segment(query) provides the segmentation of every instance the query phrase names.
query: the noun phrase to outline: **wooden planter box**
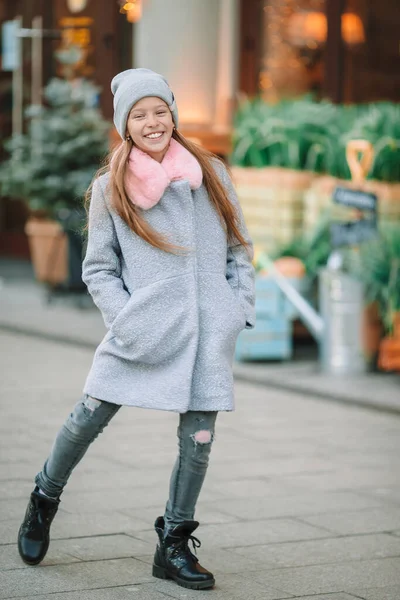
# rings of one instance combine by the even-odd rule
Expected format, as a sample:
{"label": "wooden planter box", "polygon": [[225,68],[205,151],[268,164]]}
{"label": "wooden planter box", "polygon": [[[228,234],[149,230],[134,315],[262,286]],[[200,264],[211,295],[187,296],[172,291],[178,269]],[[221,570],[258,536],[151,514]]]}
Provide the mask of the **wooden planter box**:
{"label": "wooden planter box", "polygon": [[262,168],[232,167],[232,174],[239,201],[241,205],[250,235],[257,250],[271,251],[277,246],[289,242],[303,231],[304,196],[316,175],[309,172],[270,167]]}
{"label": "wooden planter box", "polygon": [[[291,359],[293,352],[293,321],[298,316],[296,310],[284,295],[275,281],[271,276],[256,277],[255,287],[256,295],[255,309],[256,313],[256,324],[253,330],[243,330],[240,334],[237,341],[235,357],[237,361],[266,360],[270,359],[281,360]],[[307,288],[307,278],[293,278],[288,279],[301,293],[305,293]]]}
{"label": "wooden planter box", "polygon": [[240,333],[236,346],[235,358],[239,361],[250,361],[274,359],[284,360],[291,358],[293,350],[292,345],[292,333],[291,322],[284,317],[258,318],[254,329],[250,330],[245,330]]}

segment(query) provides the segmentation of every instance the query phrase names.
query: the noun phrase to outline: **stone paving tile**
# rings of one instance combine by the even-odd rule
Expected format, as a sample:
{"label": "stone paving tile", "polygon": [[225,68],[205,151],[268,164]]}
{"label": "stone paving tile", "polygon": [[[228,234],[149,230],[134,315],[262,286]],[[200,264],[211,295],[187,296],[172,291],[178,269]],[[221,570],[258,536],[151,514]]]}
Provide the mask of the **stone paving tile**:
{"label": "stone paving tile", "polygon": [[[332,450],[324,445],[316,449],[315,441],[306,437],[299,440],[291,440],[289,445],[286,439],[285,440],[277,439],[271,440],[264,435],[264,439],[259,440],[256,447],[261,457],[271,461],[277,459],[291,458],[294,456],[328,458],[332,456]],[[246,437],[245,440],[245,444],[251,441]],[[265,423],[265,419],[261,422]]]}
{"label": "stone paving tile", "polygon": [[[14,503],[15,500],[23,500],[25,504],[25,509],[28,502],[30,494],[34,487],[34,482],[31,478],[27,479],[9,480],[2,480],[0,488],[0,501],[8,502],[10,504]],[[32,459],[28,457],[22,458],[21,457],[21,461],[27,461]]]}
{"label": "stone paving tile", "polygon": [[69,538],[81,536],[91,536],[105,534],[111,534],[124,532],[127,528],[132,527],[132,520],[122,514],[96,511],[91,514],[87,514],[80,515],[65,513],[57,515],[52,524],[52,533],[53,539],[62,538]]}
{"label": "stone paving tile", "polygon": [[[151,544],[130,536],[120,535],[107,535],[105,536],[60,540],[52,539],[47,555],[41,565],[46,566],[58,564],[65,564],[82,561],[103,560],[130,557],[135,557],[146,552],[154,552],[155,546],[155,542]],[[16,543],[0,546],[0,570],[20,568],[28,568],[19,557]]]}
{"label": "stone paving tile", "polygon": [[104,536],[97,536],[64,540],[55,540],[51,543],[48,555],[51,557],[53,553],[53,544],[57,543],[57,547],[61,548],[67,553],[83,561],[101,560],[134,557],[149,552],[154,552],[155,548],[155,544],[150,544],[127,535],[108,535]]}
{"label": "stone paving tile", "polygon": [[388,587],[376,588],[364,589],[366,588],[348,589],[349,593],[354,594],[357,598],[361,598],[364,600],[399,600],[400,596],[400,585],[392,586],[389,585]]}
{"label": "stone paving tile", "polygon": [[[238,518],[218,511],[217,509],[213,509],[214,503],[207,503],[199,502],[196,508],[196,513],[195,518],[200,522],[202,526],[210,524],[220,524],[237,522]],[[141,509],[124,509],[119,512],[130,517],[131,517],[133,522],[139,521],[146,525],[144,529],[152,528],[157,517],[159,516],[153,508],[143,508]]]}
{"label": "stone paving tile", "polygon": [[328,529],[332,532],[345,535],[391,531],[400,528],[400,507],[388,506],[381,508],[366,509],[356,511],[334,512],[328,513],[324,515],[312,515],[302,516],[301,520],[310,524]]}
{"label": "stone paving tile", "polygon": [[375,487],[359,488],[358,492],[366,495],[372,497],[376,497],[396,504],[400,504],[400,486],[392,486],[388,487]]}
{"label": "stone paving tile", "polygon": [[219,492],[223,497],[220,502],[234,498],[238,499],[243,498],[265,498],[271,495],[286,495],[288,492],[297,493],[297,490],[276,482],[267,476],[259,477],[252,477],[248,474],[245,476],[239,476],[232,468],[231,476],[229,479],[221,477],[219,472],[210,462],[210,476],[207,480],[208,487],[215,492]]}
{"label": "stone paving tile", "polygon": [[[375,447],[372,452],[370,448],[365,447],[360,449],[352,448],[351,451],[351,464],[356,465],[361,468],[374,468],[378,467],[386,469],[388,467],[395,468],[398,463],[398,451],[394,447],[392,450],[388,449],[384,450]],[[349,456],[348,449],[337,449],[335,455],[335,460],[340,464],[348,463]]]}
{"label": "stone paving tile", "polygon": [[[210,471],[207,475],[207,486],[213,493],[217,492],[221,494],[221,500],[228,500],[246,498],[253,498],[262,497],[267,498],[279,496],[293,496],[299,493],[298,488],[282,482],[270,477],[255,477],[247,476],[238,478],[233,468],[231,478],[221,481],[221,477],[215,472],[211,463],[209,467]],[[218,497],[214,500],[218,501]]]}
{"label": "stone paving tile", "polygon": [[4,545],[16,543],[17,539],[18,531],[21,524],[22,518],[17,519],[12,519],[5,521],[0,522],[0,547]]}
{"label": "stone paving tile", "polygon": [[153,579],[146,564],[131,558],[127,559],[83,563],[82,562],[71,565],[63,565],[22,569],[0,572],[0,599],[28,596],[29,598],[41,593],[45,590],[49,594],[55,592],[83,590],[89,589],[149,582]]}
{"label": "stone paving tile", "polygon": [[[17,544],[9,544],[7,545],[0,546],[0,572],[10,569],[24,569],[31,568],[22,561],[18,553]],[[51,548],[42,565],[48,565],[67,564],[79,562],[79,558],[68,554],[62,542],[55,541],[51,543]]]}
{"label": "stone paving tile", "polygon": [[154,514],[157,516],[160,508],[164,508],[166,500],[166,493],[160,490],[142,489],[136,490],[131,487],[129,488],[119,489],[118,492],[112,488],[90,492],[89,490],[73,492],[69,490],[63,494],[62,501],[62,505],[64,512],[72,515],[79,515],[84,517],[92,512],[106,514],[124,510],[128,510],[136,508],[140,511],[141,507],[153,507]]}
{"label": "stone paving tile", "polygon": [[[266,454],[265,446],[261,440],[256,442],[245,439],[245,443],[238,443],[238,434],[236,431],[222,432],[217,421],[216,430],[216,434],[223,437],[223,443],[219,444],[219,439],[217,436],[213,445],[210,464],[211,471],[222,468],[224,464],[231,464],[244,461],[253,460],[255,456],[262,457]],[[241,435],[239,439],[242,439]]]}
{"label": "stone paving tile", "polygon": [[[118,490],[118,497],[121,490],[126,490],[131,492],[131,501],[133,494],[136,494],[143,489],[148,490],[152,489],[153,493],[158,492],[160,493],[167,488],[169,483],[168,470],[164,469],[153,469],[159,478],[158,483],[154,482],[146,482],[144,477],[146,472],[137,467],[124,467],[111,463],[103,465],[102,469],[94,469],[89,472],[79,470],[79,466],[73,473],[63,496],[67,496],[72,499],[75,494],[84,493],[105,492],[112,490]],[[89,459],[85,466],[89,469],[92,463]]]}
{"label": "stone paving tile", "polygon": [[[216,586],[206,594],[213,600],[275,600],[292,599],[293,595],[270,586],[253,582],[249,583],[249,580],[239,575],[223,575],[216,576]],[[197,600],[206,596],[205,592],[201,592],[182,588],[171,581],[158,581],[156,584],[156,589],[171,598],[186,600]]]}
{"label": "stone paving tile", "polygon": [[[24,390],[28,393],[36,388],[52,390],[53,399],[56,395],[53,390],[64,390],[64,394],[68,387],[72,398],[74,393],[81,388],[91,364],[93,357],[93,353],[83,348],[48,342],[47,340],[34,339],[19,335],[7,334],[0,332],[0,345],[8,351],[2,353],[3,379],[2,389],[8,393],[13,389],[20,391]],[[61,364],[68,365],[68,371],[62,374]],[[17,367],[24,364],[24,377],[21,379],[21,368]],[[76,386],[76,382],[80,382],[80,386]]]}
{"label": "stone paving tile", "polygon": [[304,600],[355,600],[355,597],[346,593],[334,593],[332,594],[327,594],[307,596],[296,596],[295,599]]}
{"label": "stone paving tile", "polygon": [[[113,442],[109,442],[109,446],[102,454],[99,450],[96,453],[96,457],[101,457],[102,455],[105,457],[110,456],[110,451],[112,452],[112,456],[116,458],[123,468],[133,467],[135,469],[140,469],[144,471],[156,469],[165,470],[171,472],[176,458],[176,453],[164,454],[164,453],[160,455],[154,451],[154,447],[146,451],[142,448],[128,460],[124,460],[120,453],[120,447],[117,454],[110,447]],[[131,435],[135,435],[138,429],[137,425],[133,424]],[[118,431],[112,430],[113,439],[117,438]],[[130,450],[126,449],[126,452],[134,452],[134,448],[130,448]],[[108,426],[112,428],[112,423]]]}
{"label": "stone paving tile", "polygon": [[284,481],[283,474],[287,473],[288,478],[301,475],[306,476],[326,472],[331,473],[335,472],[334,468],[324,462],[314,460],[302,459],[295,462],[290,460],[276,461],[272,464],[264,459],[259,461],[258,457],[250,461],[233,461],[231,469],[226,469],[230,461],[227,460],[219,466],[214,463],[213,469],[220,481],[231,480],[233,473],[236,479],[256,478],[268,478],[272,476],[277,476],[282,481]]}
{"label": "stone paving tile", "polygon": [[[115,511],[110,511],[106,513],[102,513],[98,511],[92,514],[73,514],[60,511],[57,515],[53,522],[51,530],[51,537],[53,540],[111,534],[123,533],[127,530],[131,530],[135,525],[139,529],[148,527],[139,522],[135,522],[130,518]],[[23,515],[18,519],[11,519],[6,522],[0,522],[0,544],[11,543],[15,543]]]}
{"label": "stone paving tile", "polygon": [[379,469],[367,469],[363,470],[352,468],[345,469],[332,472],[309,474],[289,475],[279,478],[281,482],[297,486],[299,490],[303,489],[305,491],[312,489],[316,491],[342,491],[351,490],[357,493],[359,489],[369,485],[372,481],[376,482],[376,487],[384,487],[398,484],[399,476],[395,469],[388,473]]}
{"label": "stone paving tile", "polygon": [[400,556],[400,541],[390,535],[379,534],[373,535],[350,537],[345,537],[290,543],[262,545],[247,547],[237,547],[232,549],[232,553],[251,559],[265,562],[265,568],[283,568],[330,563],[334,563]]}
{"label": "stone paving tile", "polygon": [[343,591],[364,587],[384,587],[389,583],[393,585],[400,585],[400,558],[386,558],[379,560],[368,560],[343,564],[334,564],[281,569],[249,574],[251,580],[300,596]]}
{"label": "stone paving tile", "polygon": [[[371,404],[375,406],[384,405],[398,408],[398,382],[396,376],[389,377],[382,382],[382,378],[372,373],[349,377],[338,377],[334,375],[325,374],[311,361],[291,361],[280,363],[274,361],[270,364],[266,362],[254,363],[238,363],[234,365],[234,373],[249,381],[257,381],[264,385],[274,387],[274,385],[291,389],[299,393],[302,389],[305,396],[312,391],[324,397],[336,396],[340,398],[361,402],[365,405]],[[385,398],[381,400],[381,391],[382,385],[387,385],[391,383]]]}
{"label": "stone paving tile", "polygon": [[147,584],[143,584],[115,587],[110,587],[103,589],[97,589],[74,592],[67,592],[35,595],[19,596],[19,598],[25,598],[29,600],[136,600],[166,600],[168,597],[161,592],[157,591],[153,582]]}
{"label": "stone paving tile", "polygon": [[[226,500],[213,502],[212,506],[216,509],[244,520],[254,520],[262,518],[268,518],[310,515],[317,513],[326,513],[351,509],[358,510],[371,507],[382,506],[386,504],[377,498],[371,498],[349,492],[310,492],[306,494],[302,493],[290,496],[284,495],[270,498],[267,492],[264,497],[252,497],[251,493],[247,499]],[[246,488],[242,481],[242,487]]]}
{"label": "stone paving tile", "polygon": [[[64,511],[72,514],[85,515],[93,511],[104,513],[108,511],[115,511],[130,510],[153,507],[155,518],[159,515],[160,511],[164,511],[165,505],[168,498],[168,482],[162,485],[145,487],[140,485],[127,487],[121,489],[109,487],[103,490],[90,491],[90,489],[82,489],[78,491],[74,491],[70,489],[66,489],[62,497],[62,507]],[[223,499],[223,494],[208,489],[206,484],[201,494],[201,502],[212,502]]]}
{"label": "stone paving tile", "polygon": [[[229,548],[237,546],[249,546],[259,544],[331,537],[331,535],[325,530],[300,523],[293,519],[275,519],[255,522],[254,521],[201,526],[197,531],[197,535],[205,548]],[[132,531],[125,532],[150,542],[154,537],[154,531]]]}
{"label": "stone paving tile", "polygon": [[[277,476],[281,477],[285,475],[309,474],[331,472],[333,473],[339,467],[333,457],[325,458],[316,457],[312,458],[308,456],[294,456],[282,459],[276,457],[274,461],[264,460],[255,466],[255,473],[264,477]],[[248,477],[253,471],[253,465],[239,457],[235,462],[235,466],[234,473],[237,474],[237,478],[242,477]],[[225,480],[227,473],[225,468],[224,473]],[[225,458],[224,464],[228,463]]]}

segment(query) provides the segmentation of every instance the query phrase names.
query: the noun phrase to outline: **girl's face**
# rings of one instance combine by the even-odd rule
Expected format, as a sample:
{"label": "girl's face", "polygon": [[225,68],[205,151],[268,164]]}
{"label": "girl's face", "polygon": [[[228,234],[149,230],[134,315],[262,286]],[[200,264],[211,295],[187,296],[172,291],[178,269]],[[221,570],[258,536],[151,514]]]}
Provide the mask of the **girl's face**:
{"label": "girl's face", "polygon": [[170,141],[174,126],[171,111],[165,102],[157,97],[145,97],[136,103],[131,110],[127,122],[127,132],[131,137],[134,144],[141,150],[145,152],[158,162],[162,161],[167,151]]}

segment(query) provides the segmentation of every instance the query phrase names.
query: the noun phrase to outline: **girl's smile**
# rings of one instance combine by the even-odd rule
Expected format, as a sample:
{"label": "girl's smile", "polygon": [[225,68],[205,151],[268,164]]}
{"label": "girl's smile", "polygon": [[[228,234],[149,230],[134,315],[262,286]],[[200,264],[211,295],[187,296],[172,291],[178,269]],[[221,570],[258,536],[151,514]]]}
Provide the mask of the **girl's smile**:
{"label": "girl's smile", "polygon": [[158,132],[156,133],[151,133],[144,136],[148,139],[156,140],[159,140],[164,133],[165,132]]}

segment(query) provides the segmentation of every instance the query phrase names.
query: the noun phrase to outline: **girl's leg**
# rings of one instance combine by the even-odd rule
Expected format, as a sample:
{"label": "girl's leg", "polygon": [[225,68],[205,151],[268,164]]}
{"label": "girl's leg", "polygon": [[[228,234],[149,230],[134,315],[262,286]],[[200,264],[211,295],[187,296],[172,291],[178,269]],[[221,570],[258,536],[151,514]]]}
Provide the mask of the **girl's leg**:
{"label": "girl's leg", "polygon": [[193,520],[196,504],[206,473],[212,444],[214,437],[214,431],[217,412],[199,412],[191,411],[181,415],[178,429],[179,453],[172,475],[170,485],[170,494],[164,517],[159,517],[154,524],[159,540],[154,557],[153,568],[153,576],[163,579],[172,579],[181,586],[192,589],[208,589],[214,586],[215,580],[212,573],[200,565],[196,556],[190,551],[189,544],[190,539],[194,544],[199,541],[192,535],[199,525],[197,521]]}
{"label": "girl's leg", "polygon": [[170,492],[164,517],[165,523],[165,535],[173,528],[186,520],[193,520],[196,505],[208,467],[209,457],[215,433],[215,423],[218,412],[206,412],[190,411],[181,415],[178,428],[179,454],[172,473],[170,484]]}
{"label": "girl's leg", "polygon": [[42,561],[48,550],[50,539],[50,526],[57,512],[60,501],[59,497],[72,471],[84,455],[90,444],[104,428],[119,409],[120,406],[94,399],[88,396],[84,396],[76,405],[57,435],[54,445],[42,471],[36,477],[36,483],[38,487],[31,493],[25,516],[18,533],[18,547],[19,553],[24,562],[31,565],[36,565]]}
{"label": "girl's leg", "polygon": [[118,405],[94,399],[85,394],[78,402],[57,435],[49,457],[45,463],[42,471],[38,473],[35,480],[38,487],[49,497],[58,498],[66,484],[72,471],[83,457],[92,441],[100,434],[120,408]]}

